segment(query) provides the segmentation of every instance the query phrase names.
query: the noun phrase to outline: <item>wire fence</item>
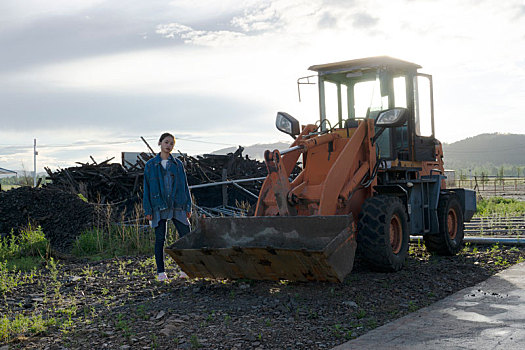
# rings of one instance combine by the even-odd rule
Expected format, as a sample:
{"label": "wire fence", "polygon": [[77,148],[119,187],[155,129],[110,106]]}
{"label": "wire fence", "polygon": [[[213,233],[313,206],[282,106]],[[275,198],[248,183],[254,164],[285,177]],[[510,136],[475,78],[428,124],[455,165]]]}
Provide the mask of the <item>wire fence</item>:
{"label": "wire fence", "polygon": [[465,224],[465,236],[492,236],[519,237],[525,234],[525,216],[514,216],[492,215],[491,216],[479,217],[475,217],[469,222]]}
{"label": "wire fence", "polygon": [[475,190],[480,198],[495,197],[493,196],[514,198],[521,200],[525,200],[525,178],[508,177],[498,178],[480,177],[474,176],[473,178],[465,179],[460,179],[453,181],[447,181],[447,188],[465,188]]}

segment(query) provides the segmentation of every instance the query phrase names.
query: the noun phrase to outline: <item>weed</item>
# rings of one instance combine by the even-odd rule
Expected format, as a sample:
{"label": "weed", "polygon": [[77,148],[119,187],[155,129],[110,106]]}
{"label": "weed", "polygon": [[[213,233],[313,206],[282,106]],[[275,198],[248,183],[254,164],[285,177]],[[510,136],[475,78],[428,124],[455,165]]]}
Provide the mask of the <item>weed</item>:
{"label": "weed", "polygon": [[360,319],[364,318],[366,315],[366,311],[364,309],[360,309],[358,313],[356,315],[357,318]]}
{"label": "weed", "polygon": [[224,321],[227,325],[228,324],[231,322],[231,315],[230,317],[227,313],[224,317]]}
{"label": "weed", "polygon": [[15,235],[13,229],[7,238],[0,239],[0,261],[8,261],[7,265],[10,270],[16,270],[29,271],[36,268],[43,259],[48,256],[49,248],[49,244],[40,226],[35,229],[34,230],[30,224],[28,227],[21,230],[19,234]]}
{"label": "weed", "polygon": [[335,324],[333,327],[332,331],[333,333],[337,338],[341,337],[341,333],[342,325],[340,324]]}
{"label": "weed", "polygon": [[27,333],[38,334],[45,332],[49,327],[55,325],[57,321],[53,318],[45,319],[41,315],[29,316],[29,317],[18,313],[14,318],[10,319],[7,315],[3,315],[0,319],[0,342],[9,343],[15,335],[22,335]]}
{"label": "weed", "polygon": [[500,256],[496,256],[498,257],[495,257],[495,265],[505,267],[509,266],[510,264],[507,260]]}
{"label": "weed", "polygon": [[339,338],[343,337],[348,340],[352,338],[353,335],[351,330],[344,326],[340,324],[336,324],[330,329],[332,334],[337,338]]}
{"label": "weed", "polygon": [[312,310],[311,307],[308,312],[308,314],[307,318],[310,319],[317,319],[319,316],[317,312]]}
{"label": "weed", "polygon": [[136,313],[138,317],[144,320],[147,320],[151,317],[146,313],[145,308],[146,310],[145,305],[140,305],[137,307],[137,311]]}
{"label": "weed", "polygon": [[199,342],[197,336],[194,334],[192,334],[190,338],[190,343],[192,348],[195,349],[202,347],[202,346]]}
{"label": "weed", "polygon": [[130,327],[127,320],[124,319],[124,315],[122,313],[118,313],[120,314],[117,314],[116,319],[115,326],[117,330],[121,331],[127,336],[131,335],[130,331]]}
{"label": "weed", "polygon": [[0,292],[3,293],[8,292],[17,287],[21,280],[21,272],[16,273],[12,273],[8,270],[7,263],[0,261]]}
{"label": "weed", "polygon": [[367,325],[369,329],[373,329],[377,327],[378,324],[377,321],[378,320],[372,319],[368,321]]}
{"label": "weed", "polygon": [[61,298],[60,289],[62,285],[62,283],[58,280],[59,268],[58,263],[52,258],[51,258],[47,261],[46,268],[48,269],[50,277],[52,281],[52,286],[54,287],[55,297],[55,298],[59,299]]}
{"label": "weed", "polygon": [[151,344],[154,349],[157,349],[159,345],[158,344],[158,339],[157,335],[154,334],[151,336],[152,344]]}
{"label": "weed", "polygon": [[58,263],[52,258],[50,258],[47,263],[46,266],[49,272],[51,280],[56,283],[57,281],[58,283]]}
{"label": "weed", "polygon": [[409,301],[408,304],[408,311],[411,312],[417,311],[419,308],[413,301]]}
{"label": "weed", "polygon": [[399,312],[399,310],[398,309],[394,309],[394,310],[389,311],[389,314],[392,316],[396,316]]}
{"label": "weed", "polygon": [[95,273],[94,269],[90,266],[89,265],[87,266],[81,270],[84,275],[88,277],[93,277]]}
{"label": "weed", "polygon": [[212,321],[215,316],[215,312],[213,309],[208,315],[206,319],[207,323],[208,322]]}
{"label": "weed", "polygon": [[490,198],[481,200],[477,202],[477,208],[476,215],[481,216],[488,216],[493,214],[506,215],[520,215],[520,216],[525,214],[525,202],[510,198],[496,197],[492,197]]}
{"label": "weed", "polygon": [[[108,218],[111,217],[111,209],[108,205],[106,212],[102,216],[106,218],[104,222],[99,218],[96,227],[81,234],[74,243],[72,250],[73,255],[81,257],[89,257],[90,259],[103,258],[109,258],[117,256],[150,254],[152,252],[155,239],[154,231],[152,229],[144,230],[139,224],[142,209],[139,205],[135,207],[135,225],[129,226],[122,224],[112,224]],[[169,244],[169,240],[165,243]]]}
{"label": "weed", "polygon": [[70,306],[72,307],[57,310],[57,313],[64,315],[65,315],[65,320],[64,317],[61,321],[59,328],[62,333],[65,334],[69,333],[69,332],[74,326],[73,318],[77,313],[77,306]]}
{"label": "weed", "polygon": [[266,320],[265,318],[265,326],[270,327],[271,327],[271,321],[268,317]]}

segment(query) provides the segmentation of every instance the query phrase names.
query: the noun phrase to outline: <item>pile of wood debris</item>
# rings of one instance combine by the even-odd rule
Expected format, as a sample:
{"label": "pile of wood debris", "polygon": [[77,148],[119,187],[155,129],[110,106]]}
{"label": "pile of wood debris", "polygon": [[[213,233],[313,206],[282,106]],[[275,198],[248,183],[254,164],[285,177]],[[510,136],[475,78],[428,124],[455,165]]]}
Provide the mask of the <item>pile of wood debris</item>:
{"label": "pile of wood debris", "polygon": [[[263,181],[260,179],[267,175],[267,170],[264,163],[242,155],[243,147],[239,147],[235,152],[224,155],[207,154],[193,157],[181,153],[175,154],[183,163],[185,167],[188,181],[197,208],[236,207],[240,204],[244,207],[254,207]],[[46,187],[83,195],[90,203],[109,204],[114,205],[117,211],[132,214],[135,204],[141,201],[143,190],[143,178],[145,163],[153,157],[153,153],[141,153],[134,164],[126,161],[125,167],[119,163],[110,163],[114,158],[98,163],[91,157],[91,162],[85,163],[77,162],[77,166],[52,171],[45,167],[48,174],[47,179],[52,181]],[[222,185],[210,185],[210,184],[242,179],[259,179],[240,183]]]}

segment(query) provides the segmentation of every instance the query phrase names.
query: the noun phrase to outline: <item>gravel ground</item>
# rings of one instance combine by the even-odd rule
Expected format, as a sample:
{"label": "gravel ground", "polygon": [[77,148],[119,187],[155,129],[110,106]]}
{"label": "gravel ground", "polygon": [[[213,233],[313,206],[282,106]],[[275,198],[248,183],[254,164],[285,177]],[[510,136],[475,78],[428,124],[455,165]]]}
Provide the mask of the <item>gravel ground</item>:
{"label": "gravel ground", "polygon": [[[327,349],[363,334],[374,328],[428,305],[459,290],[473,285],[525,258],[525,248],[469,246],[455,257],[430,256],[421,246],[411,245],[409,258],[404,269],[397,273],[379,273],[371,271],[358,260],[352,273],[341,283],[309,283],[250,281],[189,280],[173,278],[167,283],[154,281],[154,260],[150,257],[130,257],[97,262],[61,261],[56,269],[49,265],[30,275],[21,276],[19,285],[1,295],[0,314],[13,318],[17,315],[35,316],[42,315],[44,319],[54,318],[47,330],[36,334],[28,330],[3,341],[9,341],[7,348],[0,345],[0,349],[36,348],[41,349],[194,349]],[[167,257],[169,276],[177,275],[177,266]]]}

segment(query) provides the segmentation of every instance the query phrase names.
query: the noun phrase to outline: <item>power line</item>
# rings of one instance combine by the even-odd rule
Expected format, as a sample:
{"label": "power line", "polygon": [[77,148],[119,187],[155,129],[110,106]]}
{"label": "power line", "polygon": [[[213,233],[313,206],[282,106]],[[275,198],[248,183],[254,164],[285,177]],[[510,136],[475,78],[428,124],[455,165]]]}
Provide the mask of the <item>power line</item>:
{"label": "power line", "polygon": [[[43,144],[38,147],[40,148],[56,148],[79,147],[91,147],[111,145],[125,144],[134,143],[139,143],[143,141],[139,140],[127,140],[125,141],[113,141],[90,143],[82,143],[60,144],[55,145],[51,144]],[[178,140],[200,143],[219,145],[228,146],[232,146],[234,147],[238,145],[231,143],[226,143],[207,141],[175,137]],[[34,146],[28,145],[0,144],[0,148],[6,148],[10,147],[15,148],[25,148],[29,149]],[[151,141],[157,139],[150,136],[147,140]]]}

